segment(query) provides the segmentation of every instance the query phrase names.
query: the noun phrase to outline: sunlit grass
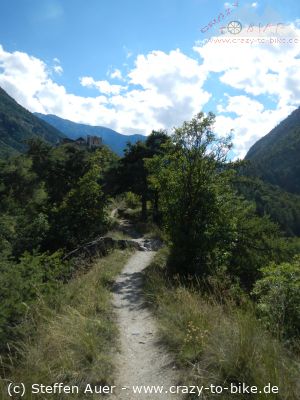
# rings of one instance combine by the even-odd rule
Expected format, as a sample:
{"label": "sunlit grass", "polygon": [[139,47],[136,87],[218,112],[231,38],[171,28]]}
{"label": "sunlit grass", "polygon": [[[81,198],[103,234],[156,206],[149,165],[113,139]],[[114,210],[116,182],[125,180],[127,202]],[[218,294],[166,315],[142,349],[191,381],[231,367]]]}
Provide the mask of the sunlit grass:
{"label": "sunlit grass", "polygon": [[[22,382],[29,388],[34,383],[52,384],[58,382],[83,387],[87,384],[109,385],[113,384],[114,370],[114,364],[113,360],[117,346],[118,331],[115,323],[111,301],[111,286],[116,276],[120,272],[130,253],[122,251],[115,251],[106,257],[97,260],[87,273],[79,276],[64,286],[56,301],[55,307],[51,308],[41,301],[34,312],[24,326],[24,331],[31,329],[26,324],[33,324],[36,330],[35,334],[28,337],[18,344],[18,360],[15,360],[10,373],[6,373],[5,378],[17,382]],[[30,393],[26,393],[24,400],[31,399]],[[58,398],[54,395],[47,395],[47,399]],[[2,387],[4,392],[7,384],[4,380]],[[59,398],[70,398],[70,395],[66,395]],[[36,394],[33,398],[43,398],[38,396]],[[73,394],[71,398],[77,398]]]}
{"label": "sunlit grass", "polygon": [[[157,317],[162,340],[173,353],[178,365],[183,371],[181,384],[202,385],[218,384],[224,387],[232,383],[236,384],[240,382],[262,388],[269,383],[279,387],[279,394],[268,394],[260,393],[251,395],[253,399],[262,400],[270,399],[295,400],[299,398],[300,359],[296,360],[281,343],[266,332],[256,317],[251,307],[238,308],[231,303],[220,304],[211,296],[204,296],[196,289],[189,288],[178,281],[174,284],[167,277],[165,267],[167,255],[165,250],[159,252],[151,266],[147,269],[145,279],[145,292],[149,302],[152,306]],[[245,395],[222,393],[222,399],[244,399]],[[220,396],[206,393],[207,398],[212,398]]]}

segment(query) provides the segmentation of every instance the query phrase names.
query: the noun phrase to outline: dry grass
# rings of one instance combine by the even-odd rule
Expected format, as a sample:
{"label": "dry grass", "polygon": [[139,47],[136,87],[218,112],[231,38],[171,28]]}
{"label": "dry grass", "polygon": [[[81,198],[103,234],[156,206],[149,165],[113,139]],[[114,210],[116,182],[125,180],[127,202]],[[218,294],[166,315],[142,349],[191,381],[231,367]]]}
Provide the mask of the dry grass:
{"label": "dry grass", "polygon": [[[72,281],[64,286],[54,309],[47,306],[41,302],[27,324],[32,322],[36,328],[36,334],[31,338],[25,338],[23,342],[18,344],[19,360],[12,363],[11,373],[6,378],[16,382],[24,382],[27,388],[34,383],[52,384],[56,382],[63,382],[70,385],[77,385],[83,388],[87,383],[94,384],[113,384],[114,367],[113,362],[113,357],[116,351],[118,334],[113,315],[110,289],[115,277],[120,271],[129,256],[129,252],[115,251],[106,257],[98,260],[86,274],[77,277]],[[57,396],[47,395],[47,399],[57,398],[61,399],[78,397],[73,395]],[[31,399],[31,395],[27,392],[24,400]],[[35,395],[34,398],[44,398]]]}
{"label": "dry grass", "polygon": [[[223,386],[233,383],[243,382],[248,385],[254,385],[261,389],[269,383],[279,387],[279,394],[252,394],[251,398],[259,400],[295,400],[299,398],[299,378],[300,374],[299,359],[295,360],[279,342],[263,329],[261,325],[250,308],[240,309],[230,304],[220,305],[213,297],[201,296],[198,290],[185,287],[179,282],[175,285],[168,280],[165,271],[165,266],[167,255],[166,250],[162,250],[157,256],[153,263],[146,272],[145,283],[145,290],[149,303],[154,307],[154,311],[158,319],[162,340],[170,349],[173,353],[179,366],[184,372],[181,384],[205,385],[216,384]],[[230,394],[222,393],[222,399],[244,399],[245,395]],[[206,393],[208,399],[221,396]]]}

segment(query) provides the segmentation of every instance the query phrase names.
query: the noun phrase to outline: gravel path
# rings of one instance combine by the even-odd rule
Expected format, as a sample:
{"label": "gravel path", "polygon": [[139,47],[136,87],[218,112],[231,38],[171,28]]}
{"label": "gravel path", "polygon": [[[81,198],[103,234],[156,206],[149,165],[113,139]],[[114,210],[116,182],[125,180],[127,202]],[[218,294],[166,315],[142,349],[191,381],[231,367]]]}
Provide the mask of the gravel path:
{"label": "gravel path", "polygon": [[[117,389],[113,397],[119,400],[128,399],[132,400],[137,399],[171,399],[176,400],[182,398],[177,395],[166,393],[170,386],[175,385],[178,381],[177,373],[170,358],[163,347],[158,342],[158,335],[154,320],[150,312],[145,307],[142,290],[142,270],[148,266],[154,254],[152,251],[137,251],[130,259],[116,282],[114,289],[114,305],[118,320],[120,332],[121,346],[121,350],[117,362],[118,372],[116,382]],[[162,394],[133,394],[132,386],[143,386],[156,385],[163,385],[164,389]]]}

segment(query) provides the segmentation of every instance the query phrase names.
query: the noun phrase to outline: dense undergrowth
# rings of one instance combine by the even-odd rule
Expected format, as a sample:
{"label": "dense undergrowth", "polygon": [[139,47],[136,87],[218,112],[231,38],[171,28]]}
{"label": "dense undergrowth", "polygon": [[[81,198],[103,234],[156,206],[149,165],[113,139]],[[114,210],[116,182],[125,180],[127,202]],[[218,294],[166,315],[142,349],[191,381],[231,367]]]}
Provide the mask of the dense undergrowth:
{"label": "dense undergrowth", "polygon": [[[218,285],[208,293],[200,283],[182,281],[179,277],[171,278],[167,271],[168,252],[166,248],[158,253],[153,262],[146,271],[145,280],[145,294],[157,317],[162,340],[172,352],[183,374],[181,384],[200,385],[208,386],[212,384],[224,387],[233,384],[243,383],[263,389],[268,383],[279,388],[279,394],[253,394],[251,398],[260,400],[267,399],[294,400],[298,399],[299,391],[300,356],[293,354],[287,347],[268,331],[258,317],[254,306],[249,299],[244,298],[239,306],[236,304],[237,294],[233,287],[226,295],[220,294]],[[245,399],[244,395],[234,395],[224,392],[221,399]],[[220,395],[207,394],[208,398],[220,398]]]}
{"label": "dense undergrowth", "polygon": [[[8,397],[6,393],[8,381],[23,382],[28,389],[33,384],[51,385],[57,382],[63,382],[67,385],[75,385],[82,389],[86,384],[97,385],[111,385],[114,374],[114,365],[113,360],[118,344],[118,336],[111,303],[111,287],[116,276],[120,271],[130,253],[116,250],[104,258],[96,260],[89,268],[79,271],[74,279],[57,290],[55,297],[41,297],[29,311],[26,318],[18,329],[22,332],[21,337],[11,350],[15,355],[6,359],[6,366],[3,361],[0,366],[3,375],[0,383],[3,399]],[[29,392],[23,398],[27,400],[32,398]],[[57,398],[57,395],[48,395],[48,399]],[[43,399],[43,395],[35,395],[35,398]],[[71,397],[67,394],[60,399]],[[71,398],[78,398],[74,394]]]}

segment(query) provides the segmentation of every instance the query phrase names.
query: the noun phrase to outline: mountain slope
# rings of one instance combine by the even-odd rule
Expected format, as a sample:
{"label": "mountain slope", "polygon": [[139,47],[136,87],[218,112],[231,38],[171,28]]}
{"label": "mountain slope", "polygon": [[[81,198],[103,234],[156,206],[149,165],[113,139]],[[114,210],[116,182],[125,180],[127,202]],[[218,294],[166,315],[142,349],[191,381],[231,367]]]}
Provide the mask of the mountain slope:
{"label": "mountain slope", "polygon": [[253,145],[248,152],[245,159],[251,161],[251,165],[248,169],[247,174],[257,176],[266,181],[274,185],[278,185],[285,190],[294,193],[300,194],[300,108],[298,108],[277,126],[273,129],[265,136]]}
{"label": "mountain slope", "polygon": [[42,119],[61,131],[67,136],[72,139],[76,139],[81,136],[92,135],[102,137],[103,143],[109,147],[114,152],[121,156],[123,155],[123,151],[126,147],[127,141],[133,144],[139,141],[145,141],[145,136],[137,134],[133,135],[124,135],[117,132],[109,128],[104,127],[100,126],[94,126],[76,123],[65,119],[60,118],[54,115],[47,115],[36,113],[35,115]]}
{"label": "mountain slope", "polygon": [[56,143],[58,139],[66,136],[52,126],[41,120],[20,105],[1,88],[0,89],[0,156],[7,156],[15,153],[22,152],[26,149],[25,141],[33,137],[39,137],[50,143]]}
{"label": "mountain slope", "polygon": [[257,178],[244,176],[241,175],[236,177],[235,182],[235,187],[239,194],[256,205],[256,211],[259,216],[262,216],[268,214],[273,222],[277,223],[282,231],[288,236],[300,236],[300,195],[295,194],[288,192],[277,186],[272,185]]}

